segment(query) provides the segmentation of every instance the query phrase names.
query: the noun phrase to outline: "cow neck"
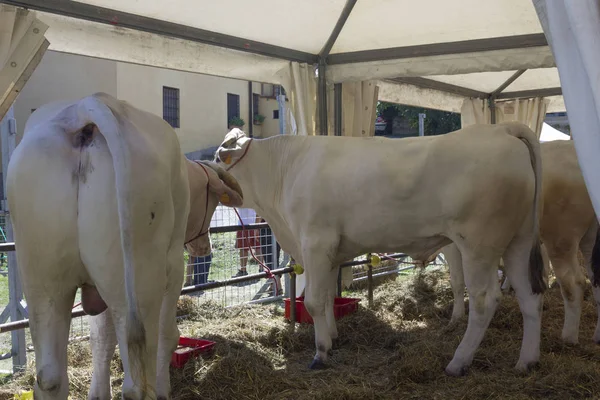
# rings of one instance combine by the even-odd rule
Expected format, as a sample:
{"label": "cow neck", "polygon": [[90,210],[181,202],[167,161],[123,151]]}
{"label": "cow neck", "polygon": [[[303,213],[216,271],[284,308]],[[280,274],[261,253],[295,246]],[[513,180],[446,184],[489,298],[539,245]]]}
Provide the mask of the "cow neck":
{"label": "cow neck", "polygon": [[209,227],[205,231],[204,229],[208,212],[209,201],[210,189],[210,178],[209,174],[204,165],[197,161],[193,161],[202,168],[206,175],[207,180],[206,189],[206,196],[205,209],[201,227],[198,233],[189,240],[185,242],[185,246],[186,245],[195,240],[209,233]]}
{"label": "cow neck", "polygon": [[279,203],[283,183],[282,178],[286,173],[287,168],[292,161],[288,156],[290,155],[287,151],[287,137],[275,137],[273,138],[259,140],[253,144],[253,148],[251,152],[246,152],[244,169],[240,163],[240,168],[234,169],[233,172],[234,176],[238,175],[238,181],[245,183],[243,188],[245,202],[245,206],[255,209],[262,217],[266,217],[268,213],[272,212],[273,206],[277,207]]}
{"label": "cow neck", "polygon": [[238,163],[244,159],[247,154],[250,147],[254,139],[252,138],[250,138],[246,147],[241,157],[237,160],[231,165],[226,168],[226,171],[228,171],[238,164]]}

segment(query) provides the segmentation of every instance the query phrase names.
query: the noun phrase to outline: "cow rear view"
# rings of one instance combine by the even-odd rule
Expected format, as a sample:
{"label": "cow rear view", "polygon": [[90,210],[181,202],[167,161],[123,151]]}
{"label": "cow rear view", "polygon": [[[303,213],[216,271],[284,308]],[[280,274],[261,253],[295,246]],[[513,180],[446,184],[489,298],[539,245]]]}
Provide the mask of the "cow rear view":
{"label": "cow rear view", "polygon": [[[77,289],[81,287],[83,307],[89,314],[97,314],[109,307],[114,321],[124,369],[123,397],[132,400],[168,396],[168,389],[159,381],[157,394],[157,356],[159,365],[167,363],[175,343],[159,343],[159,323],[161,307],[174,313],[178,291],[164,303],[162,294],[171,286],[181,288],[182,272],[184,238],[189,207],[189,191],[186,166],[176,137],[168,125],[157,117],[134,108],[107,95],[97,94],[70,104],[40,108],[28,124],[24,138],[15,151],[9,165],[7,177],[8,195],[17,246],[17,256],[30,315],[31,330],[35,349],[37,377],[34,394],[40,399],[66,399],[68,395],[66,347],[68,342],[71,309]],[[174,340],[178,333],[169,324],[167,335]]]}

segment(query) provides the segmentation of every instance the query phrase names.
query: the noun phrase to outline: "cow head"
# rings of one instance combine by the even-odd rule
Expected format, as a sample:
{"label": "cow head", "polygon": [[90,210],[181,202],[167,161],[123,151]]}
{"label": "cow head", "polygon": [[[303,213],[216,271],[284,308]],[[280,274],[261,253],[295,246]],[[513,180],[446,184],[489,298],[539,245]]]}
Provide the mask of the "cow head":
{"label": "cow head", "polygon": [[234,177],[214,162],[200,161],[196,162],[188,161],[187,165],[190,190],[190,210],[187,223],[186,238],[186,249],[193,256],[205,256],[211,253],[211,245],[208,231],[213,214],[219,202],[226,206],[235,207],[241,206],[243,202],[243,191]]}
{"label": "cow head", "polygon": [[245,154],[251,139],[247,137],[245,133],[238,128],[234,128],[226,135],[224,140],[215,153],[215,161],[223,163],[230,166],[240,160]]}

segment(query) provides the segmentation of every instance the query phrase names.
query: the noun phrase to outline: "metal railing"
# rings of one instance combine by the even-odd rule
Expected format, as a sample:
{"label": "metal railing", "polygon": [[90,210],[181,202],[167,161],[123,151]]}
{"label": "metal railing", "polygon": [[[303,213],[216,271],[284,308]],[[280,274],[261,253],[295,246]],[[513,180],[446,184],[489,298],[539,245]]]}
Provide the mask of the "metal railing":
{"label": "metal railing", "polygon": [[[370,307],[373,303],[374,278],[414,268],[414,265],[402,268],[395,267],[391,269],[387,268],[380,272],[375,273],[370,254],[366,257],[346,262],[340,265],[340,272],[338,276],[338,295],[341,295],[341,270],[345,268],[363,265],[367,265],[368,269],[366,276],[358,278],[354,281],[367,280],[368,300]],[[181,291],[181,295],[193,295],[200,292],[204,292],[268,278],[270,274],[266,272],[259,272],[246,275],[193,285],[184,286]],[[277,268],[271,270],[271,274],[278,277],[285,276],[285,296],[275,292],[265,292],[269,296],[265,298],[254,298],[243,303],[260,303],[280,300],[288,296],[292,305],[296,303],[296,275],[292,266],[282,266],[277,259]],[[265,229],[269,227],[267,223],[248,224],[243,229],[240,225],[211,227],[209,231],[211,235],[235,232],[242,230]],[[29,327],[29,319],[23,319],[0,324],[0,333],[15,332]],[[13,357],[13,371],[24,367],[26,359],[25,354],[17,354],[16,346],[12,346],[13,351],[0,354],[0,360]],[[15,243],[0,243],[0,253],[15,252]],[[77,318],[86,317],[86,313],[80,308],[71,312],[72,325]],[[82,326],[80,334],[72,336],[70,341],[80,340],[90,337],[84,331],[87,327],[83,329],[83,320],[80,321]],[[386,259],[401,261],[409,256],[401,253],[384,255]],[[296,323],[296,313],[295,307],[291,307],[290,318],[292,324]],[[21,352],[31,351],[32,346],[21,346]],[[276,240],[273,236],[273,250],[276,246]],[[284,254],[284,265],[288,256]],[[16,265],[9,265],[9,269],[14,267]]]}

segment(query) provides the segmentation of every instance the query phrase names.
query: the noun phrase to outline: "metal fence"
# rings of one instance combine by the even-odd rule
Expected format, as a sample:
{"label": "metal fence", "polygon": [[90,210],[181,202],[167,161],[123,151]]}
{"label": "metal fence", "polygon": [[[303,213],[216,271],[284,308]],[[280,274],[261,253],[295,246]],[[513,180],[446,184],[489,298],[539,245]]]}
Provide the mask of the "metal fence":
{"label": "metal fence", "polygon": [[[218,206],[211,221],[211,230],[212,253],[206,257],[192,257],[184,251],[185,266],[184,273],[184,287],[226,280],[234,276],[244,276],[243,271],[250,275],[261,271],[262,267],[258,260],[270,269],[275,269],[290,258],[280,251],[275,238],[269,226],[255,217],[253,224],[243,228],[234,210],[223,206]],[[27,321],[19,323],[15,321],[5,324],[9,316],[9,308],[10,286],[8,276],[7,251],[0,251],[0,310],[5,317],[0,322],[1,331],[0,336],[0,373],[9,373],[24,366],[26,357],[20,352],[31,352],[33,348]],[[273,301],[282,298],[286,280],[279,277],[277,286],[279,293],[275,292],[274,280],[263,278],[241,283],[234,285],[221,287],[210,290],[197,290],[188,294],[200,302],[209,300],[218,302],[225,307],[250,302]],[[84,314],[80,304],[81,299],[79,289],[75,298],[70,333],[70,342],[89,338],[89,329],[88,316]],[[6,243],[5,229],[8,216],[0,212],[0,243]],[[15,346],[15,337],[14,330],[17,326],[24,334],[24,346]],[[22,301],[22,305],[26,313],[26,302]]]}
{"label": "metal fence", "polygon": [[[241,227],[240,220],[233,209],[218,205],[211,222],[210,234],[213,250],[210,256],[202,257],[192,257],[184,252],[185,266],[183,292],[195,299],[197,303],[209,300],[217,302],[224,306],[232,306],[245,303],[277,301],[287,296],[295,298],[295,280],[290,279],[290,268],[283,269],[291,258],[281,250],[269,226],[257,216],[251,216],[254,220],[248,220],[248,215],[242,215],[248,225]],[[9,373],[25,366],[26,352],[31,352],[33,348],[27,321],[5,323],[6,319],[0,320],[0,372]],[[381,264],[375,266],[371,266],[369,256],[363,256],[344,263],[342,267],[353,269],[353,282],[368,280],[369,297],[372,297],[373,277],[395,274],[403,270],[414,268],[414,264],[410,258],[403,254],[383,255]],[[88,318],[79,305],[80,295],[78,290],[75,300],[70,332],[70,342],[89,338],[89,329]],[[8,243],[0,252],[0,306],[7,310],[11,293],[8,275],[7,252],[15,248]],[[263,273],[259,276],[253,276],[262,272],[261,263],[272,269],[278,269],[277,285]],[[0,240],[6,242],[5,228],[8,216],[0,213]],[[433,262],[437,264],[444,262],[441,256]],[[22,302],[23,307],[26,315],[26,303]],[[9,316],[6,311],[0,314]],[[20,336],[15,333],[18,327]]]}

